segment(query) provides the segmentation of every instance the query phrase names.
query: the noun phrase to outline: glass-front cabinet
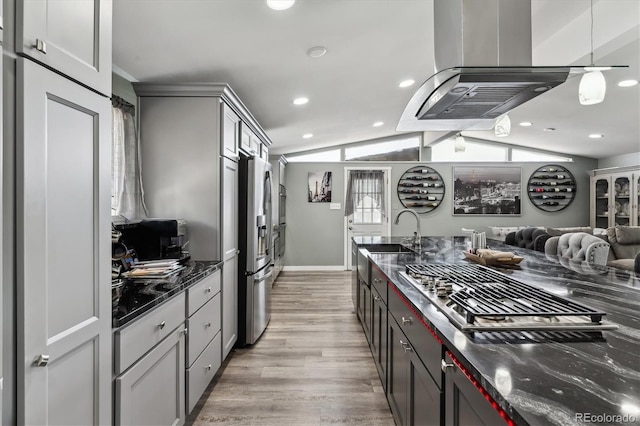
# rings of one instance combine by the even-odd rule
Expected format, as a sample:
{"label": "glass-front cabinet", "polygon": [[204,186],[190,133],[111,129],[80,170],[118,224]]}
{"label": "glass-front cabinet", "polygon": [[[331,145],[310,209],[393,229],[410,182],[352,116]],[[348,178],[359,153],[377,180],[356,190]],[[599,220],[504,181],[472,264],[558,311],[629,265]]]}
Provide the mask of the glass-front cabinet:
{"label": "glass-front cabinet", "polygon": [[640,211],[638,207],[640,203],[640,170],[636,170],[615,171],[610,169],[605,172],[604,170],[596,170],[592,172],[591,183],[591,226],[595,228],[605,228],[618,225],[627,226],[636,226],[640,224]]}

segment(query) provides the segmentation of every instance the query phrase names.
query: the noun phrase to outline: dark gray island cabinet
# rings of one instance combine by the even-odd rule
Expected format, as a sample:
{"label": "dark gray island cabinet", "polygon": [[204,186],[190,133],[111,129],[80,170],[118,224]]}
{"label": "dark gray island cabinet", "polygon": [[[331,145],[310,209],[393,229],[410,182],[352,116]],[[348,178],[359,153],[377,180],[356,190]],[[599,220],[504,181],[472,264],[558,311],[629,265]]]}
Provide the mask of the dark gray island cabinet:
{"label": "dark gray island cabinet", "polygon": [[590,332],[548,331],[516,332],[494,331],[464,332],[453,324],[430,299],[404,277],[406,265],[427,264],[453,269],[466,268],[470,264],[460,252],[468,245],[464,237],[424,237],[420,253],[403,252],[391,253],[371,246],[396,244],[401,239],[392,237],[358,237],[353,239],[357,248],[352,254],[357,272],[353,274],[354,305],[365,332],[390,407],[397,425],[531,425],[640,424],[640,275],[607,267],[588,276],[569,269],[539,253],[519,248],[518,253],[526,258],[519,268],[499,271],[505,278],[511,278],[605,312],[605,325],[616,324],[619,329]]}

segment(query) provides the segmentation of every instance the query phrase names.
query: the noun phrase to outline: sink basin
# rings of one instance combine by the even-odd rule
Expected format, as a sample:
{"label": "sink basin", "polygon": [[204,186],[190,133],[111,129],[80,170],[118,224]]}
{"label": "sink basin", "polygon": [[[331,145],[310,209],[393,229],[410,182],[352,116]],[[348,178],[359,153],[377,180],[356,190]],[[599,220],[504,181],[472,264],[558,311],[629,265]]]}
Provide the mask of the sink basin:
{"label": "sink basin", "polygon": [[415,253],[415,250],[400,244],[374,244],[370,245],[366,245],[363,247],[371,253]]}

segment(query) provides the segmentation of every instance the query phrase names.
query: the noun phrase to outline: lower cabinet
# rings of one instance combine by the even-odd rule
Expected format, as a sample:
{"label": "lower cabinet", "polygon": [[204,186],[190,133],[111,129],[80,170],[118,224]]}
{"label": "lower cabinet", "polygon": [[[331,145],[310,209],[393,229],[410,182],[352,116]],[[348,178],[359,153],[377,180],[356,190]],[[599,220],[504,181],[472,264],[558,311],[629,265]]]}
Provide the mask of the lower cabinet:
{"label": "lower cabinet", "polygon": [[441,408],[442,394],[439,387],[433,380],[431,376],[393,316],[388,316],[388,378],[387,397],[397,424],[402,425],[441,425]]}
{"label": "lower cabinet", "polygon": [[372,297],[371,322],[371,337],[370,346],[375,363],[377,369],[385,392],[387,387],[387,330],[388,314],[387,307],[383,299],[379,294],[376,288],[372,287],[371,291]]}
{"label": "lower cabinet", "polygon": [[368,342],[371,342],[371,290],[367,283],[360,279],[359,290],[359,307],[358,312],[360,320],[362,325]]}
{"label": "lower cabinet", "polygon": [[448,352],[445,356],[445,424],[447,426],[472,426],[485,425],[489,426],[505,424],[505,420],[468,378],[465,374],[453,361]]}
{"label": "lower cabinet", "polygon": [[184,396],[185,384],[185,332],[184,327],[178,327],[157,346],[134,364],[131,368],[116,378],[115,383],[115,425],[179,425],[184,423],[185,417],[185,400]]}
{"label": "lower cabinet", "polygon": [[207,387],[215,375],[221,364],[221,333],[219,332],[213,340],[209,344],[195,362],[187,370],[186,384],[187,396],[187,413],[191,413]]}

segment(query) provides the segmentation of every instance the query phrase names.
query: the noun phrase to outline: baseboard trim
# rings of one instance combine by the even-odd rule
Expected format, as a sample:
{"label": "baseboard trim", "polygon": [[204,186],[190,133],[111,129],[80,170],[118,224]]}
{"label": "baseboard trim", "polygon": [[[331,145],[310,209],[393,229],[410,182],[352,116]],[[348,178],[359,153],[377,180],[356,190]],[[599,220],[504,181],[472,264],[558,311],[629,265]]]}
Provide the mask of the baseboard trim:
{"label": "baseboard trim", "polygon": [[344,265],[331,265],[329,266],[284,266],[282,271],[345,271]]}

